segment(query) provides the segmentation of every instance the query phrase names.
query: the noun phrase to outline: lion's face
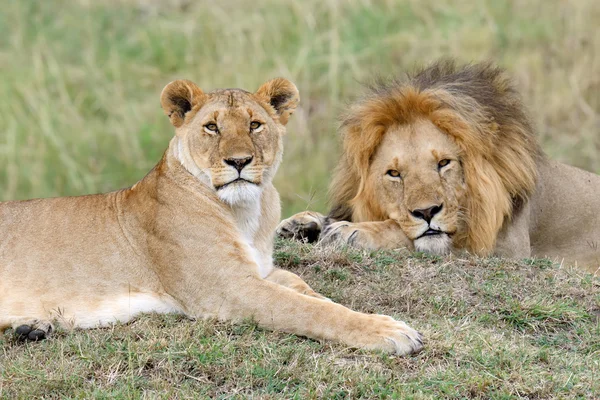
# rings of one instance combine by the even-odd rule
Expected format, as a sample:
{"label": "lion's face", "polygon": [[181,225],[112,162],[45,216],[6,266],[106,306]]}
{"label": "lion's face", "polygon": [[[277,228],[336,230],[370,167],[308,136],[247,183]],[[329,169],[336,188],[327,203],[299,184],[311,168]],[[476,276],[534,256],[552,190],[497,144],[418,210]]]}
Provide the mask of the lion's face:
{"label": "lion's face", "polygon": [[[219,90],[205,94],[201,92],[193,94],[197,87],[190,90],[177,90],[175,94],[163,91],[163,106],[167,103],[166,111],[172,112],[168,105],[187,107],[181,96],[191,104],[196,100],[196,104],[183,113],[183,121],[170,117],[177,129],[177,155],[187,169],[214,189],[222,200],[230,204],[234,204],[260,198],[261,186],[271,181],[280,163],[282,155],[282,136],[285,131],[284,125],[298,102],[298,92],[294,85],[282,78],[265,83],[255,94],[237,89]],[[190,87],[191,82],[184,82],[185,86]],[[188,93],[192,93],[189,98],[184,96]]]}
{"label": "lion's face", "polygon": [[502,70],[486,63],[469,65],[459,69],[452,61],[441,61],[407,78],[374,83],[364,96],[349,107],[342,119],[343,155],[335,171],[330,190],[332,198],[331,218],[355,222],[396,220],[418,249],[445,253],[451,245],[457,249],[466,249],[476,254],[487,255],[494,250],[498,234],[515,209],[528,200],[536,185],[538,162],[542,156],[536,137],[516,90]]}
{"label": "lion's face", "polygon": [[460,150],[450,137],[442,132],[428,120],[422,119],[413,123],[392,127],[386,132],[371,161],[367,183],[377,199],[384,214],[398,221],[406,235],[413,241],[417,250],[441,254],[447,253],[451,249],[453,236],[465,229],[461,216],[466,205],[465,200],[466,187],[460,159]]}

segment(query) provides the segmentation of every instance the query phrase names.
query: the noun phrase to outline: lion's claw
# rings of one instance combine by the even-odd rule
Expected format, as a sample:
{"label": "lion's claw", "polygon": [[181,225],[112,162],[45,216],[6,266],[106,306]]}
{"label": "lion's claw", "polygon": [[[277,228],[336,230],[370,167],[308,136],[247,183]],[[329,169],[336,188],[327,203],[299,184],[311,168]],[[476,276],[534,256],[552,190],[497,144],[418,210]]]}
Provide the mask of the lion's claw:
{"label": "lion's claw", "polygon": [[277,235],[283,238],[301,240],[310,243],[318,242],[322,230],[324,217],[319,214],[310,212],[302,212],[282,221],[279,225],[276,230]]}

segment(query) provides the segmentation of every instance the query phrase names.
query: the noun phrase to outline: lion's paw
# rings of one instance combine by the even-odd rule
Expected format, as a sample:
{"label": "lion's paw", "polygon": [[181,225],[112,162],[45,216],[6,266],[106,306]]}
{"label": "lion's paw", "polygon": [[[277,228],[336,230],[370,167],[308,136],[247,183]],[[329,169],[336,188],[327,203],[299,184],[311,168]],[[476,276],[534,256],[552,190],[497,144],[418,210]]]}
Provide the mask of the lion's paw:
{"label": "lion's paw", "polygon": [[325,217],[317,213],[309,212],[302,212],[282,221],[281,222],[276,229],[276,234],[282,238],[301,240],[310,243],[316,242],[319,238],[323,227],[323,221]]}
{"label": "lion's paw", "polygon": [[359,228],[355,224],[345,221],[338,221],[340,222],[335,222],[327,226],[323,231],[321,238],[321,243],[325,245],[349,245],[355,247],[361,247],[361,242],[360,237],[361,233]]}
{"label": "lion's paw", "polygon": [[407,355],[419,352],[423,347],[423,339],[421,333],[410,327],[405,322],[396,320],[388,316],[382,315],[369,315],[369,324],[366,328],[365,336],[358,339],[365,341],[360,347],[367,349],[379,350],[400,355]]}
{"label": "lion's paw", "polygon": [[51,323],[45,321],[35,320],[29,323],[20,325],[14,328],[14,332],[18,340],[23,341],[39,341],[47,338],[52,331],[52,327]]}

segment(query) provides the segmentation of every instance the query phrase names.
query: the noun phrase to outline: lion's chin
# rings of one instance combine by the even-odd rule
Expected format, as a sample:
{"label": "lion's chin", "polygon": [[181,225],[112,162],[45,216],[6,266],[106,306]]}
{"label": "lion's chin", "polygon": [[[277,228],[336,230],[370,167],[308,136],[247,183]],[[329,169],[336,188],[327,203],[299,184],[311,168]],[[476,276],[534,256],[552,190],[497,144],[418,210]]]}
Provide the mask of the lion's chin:
{"label": "lion's chin", "polygon": [[260,186],[251,182],[243,180],[239,180],[228,184],[216,190],[220,199],[224,202],[231,205],[241,206],[245,204],[254,204],[260,200],[261,193],[262,191]]}
{"label": "lion's chin", "polygon": [[415,240],[414,243],[415,248],[417,251],[430,253],[438,255],[445,255],[450,253],[452,245],[452,241],[449,235],[444,233],[440,233],[435,235],[423,236]]}

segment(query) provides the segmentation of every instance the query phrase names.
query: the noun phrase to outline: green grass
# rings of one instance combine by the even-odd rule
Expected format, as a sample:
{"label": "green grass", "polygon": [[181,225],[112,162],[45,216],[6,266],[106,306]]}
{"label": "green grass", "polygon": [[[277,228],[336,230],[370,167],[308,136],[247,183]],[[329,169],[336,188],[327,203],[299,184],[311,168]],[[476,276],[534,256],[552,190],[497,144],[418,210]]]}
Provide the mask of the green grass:
{"label": "green grass", "polygon": [[[252,90],[275,75],[292,79],[300,89],[302,103],[288,126],[285,159],[276,180],[286,216],[305,208],[326,211],[326,188],[339,152],[336,116],[374,75],[398,75],[446,55],[465,61],[493,59],[512,73],[534,120],[544,149],[553,157],[600,174],[600,35],[596,34],[600,13],[600,1],[533,0],[529,1],[487,0],[476,2],[391,0],[327,1],[226,0],[218,2],[178,0],[50,1],[19,0],[2,3],[0,22],[0,200],[7,200],[103,192],[129,186],[144,176],[160,158],[173,132],[158,103],[163,86],[177,77],[193,80],[206,90],[223,87],[239,87]],[[600,393],[600,285],[595,277],[560,268],[545,260],[504,261],[499,259],[443,258],[417,253],[367,253],[349,250],[331,252],[282,241],[274,254],[278,265],[297,272],[325,296],[359,310],[389,314],[404,319],[426,335],[426,349],[415,357],[402,358],[351,350],[341,346],[261,330],[250,322],[237,326],[209,321],[191,321],[175,316],[146,316],[132,324],[94,331],[59,332],[49,341],[25,345],[0,335],[0,398],[196,398],[201,397],[256,398],[594,398]]]}
{"label": "green grass", "polygon": [[19,343],[8,334],[0,338],[0,398],[249,398],[414,398],[418,399],[459,398],[501,399],[520,398],[595,398],[600,391],[600,281],[575,270],[562,269],[543,260],[511,261],[496,259],[426,257],[406,252],[366,252],[349,249],[333,250],[282,241],[277,244],[276,259],[278,265],[296,272],[318,291],[336,301],[361,311],[389,314],[406,321],[425,335],[426,347],[420,354],[409,357],[398,357],[349,349],[339,344],[315,341],[286,334],[262,330],[250,321],[237,325],[208,321],[191,321],[179,316],[147,315],[130,324],[89,331],[59,332],[50,339],[39,343]]}
{"label": "green grass", "polygon": [[600,2],[589,0],[573,2],[538,0],[527,1],[489,0],[478,2],[386,0],[349,2],[312,0],[298,2],[269,0],[255,1],[192,2],[185,0],[46,1],[23,0],[4,3],[0,15],[0,64],[3,76],[0,85],[0,200],[105,192],[134,184],[158,161],[174,131],[159,106],[159,92],[170,81],[179,77],[193,80],[206,90],[222,87],[239,87],[252,90],[275,75],[292,79],[300,89],[302,104],[289,124],[285,160],[275,181],[283,200],[284,216],[308,208],[326,211],[326,187],[339,150],[336,116],[374,75],[399,75],[444,55],[467,61],[492,59],[508,69],[515,78],[539,130],[544,149],[555,158],[600,173],[600,136],[598,132],[600,101],[600,37],[595,34],[600,16]]}

